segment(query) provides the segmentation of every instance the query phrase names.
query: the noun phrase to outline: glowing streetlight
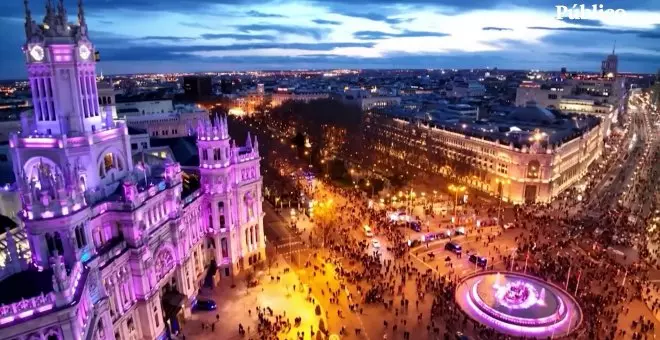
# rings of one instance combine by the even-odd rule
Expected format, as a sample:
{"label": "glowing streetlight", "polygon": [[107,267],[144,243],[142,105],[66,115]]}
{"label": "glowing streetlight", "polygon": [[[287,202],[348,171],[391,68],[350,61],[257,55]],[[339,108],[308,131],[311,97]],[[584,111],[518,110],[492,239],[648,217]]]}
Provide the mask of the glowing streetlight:
{"label": "glowing streetlight", "polygon": [[454,212],[454,217],[456,220],[457,222],[457,208],[458,194],[466,191],[466,187],[465,186],[461,186],[453,185],[453,184],[448,187],[449,191],[455,193]]}

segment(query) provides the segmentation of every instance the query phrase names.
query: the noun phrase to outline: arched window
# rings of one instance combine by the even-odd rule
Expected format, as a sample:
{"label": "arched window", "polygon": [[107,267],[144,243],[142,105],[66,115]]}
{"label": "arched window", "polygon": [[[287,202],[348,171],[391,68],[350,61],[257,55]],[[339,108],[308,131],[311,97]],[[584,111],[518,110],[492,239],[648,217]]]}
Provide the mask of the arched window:
{"label": "arched window", "polygon": [[82,246],[82,242],[80,234],[80,227],[76,227],[74,230],[76,239],[76,244],[78,248],[81,248]]}
{"label": "arched window", "polygon": [[540,165],[539,161],[535,160],[533,160],[528,163],[527,172],[527,178],[531,178],[534,179],[539,178],[540,174]]}
{"label": "arched window", "polygon": [[224,202],[219,202],[218,205],[219,223],[220,228],[224,228],[226,227],[225,224],[224,207]]}
{"label": "arched window", "polygon": [[156,326],[157,327],[159,327],[159,323],[158,310],[156,306],[153,307],[154,313],[154,318]]}
{"label": "arched window", "polygon": [[111,153],[107,153],[104,157],[104,168],[106,172],[110,170],[111,169],[116,167],[116,164],[114,159],[114,155]]}
{"label": "arched window", "polygon": [[53,254],[55,250],[55,244],[53,238],[50,233],[46,233],[45,236],[47,246],[49,255],[53,255]]}
{"label": "arched window", "polygon": [[228,245],[227,240],[224,236],[221,240],[221,243],[222,257],[225,258],[229,256],[228,251]]}
{"label": "arched window", "polygon": [[64,254],[63,244],[60,236],[59,232],[55,232],[54,237],[54,244],[55,248],[58,252],[60,255]]}

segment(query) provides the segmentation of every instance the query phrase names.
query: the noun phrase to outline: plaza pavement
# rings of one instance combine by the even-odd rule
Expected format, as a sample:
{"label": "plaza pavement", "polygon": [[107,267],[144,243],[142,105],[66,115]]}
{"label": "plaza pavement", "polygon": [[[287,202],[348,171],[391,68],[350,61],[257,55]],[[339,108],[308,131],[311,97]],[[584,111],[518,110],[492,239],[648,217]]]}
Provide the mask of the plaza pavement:
{"label": "plaza pavement", "polygon": [[[216,300],[219,307],[218,312],[202,312],[194,314],[184,327],[186,336],[191,339],[238,339],[238,323],[242,323],[246,330],[250,327],[254,340],[257,320],[255,306],[270,307],[277,314],[286,311],[291,320],[299,315],[304,320],[299,328],[294,328],[286,335],[282,335],[280,339],[295,339],[296,331],[305,330],[305,339],[310,339],[310,327],[318,328],[319,316],[314,315],[314,305],[306,301],[307,293],[291,292],[293,284],[303,282],[307,288],[312,288],[312,295],[323,308],[322,317],[328,316],[325,322],[331,334],[337,335],[342,326],[346,326],[349,333],[340,339],[382,339],[385,334],[390,339],[400,339],[403,330],[410,331],[413,339],[436,339],[427,329],[432,296],[420,299],[419,308],[415,307],[418,292],[413,279],[407,280],[402,291],[412,304],[408,312],[385,309],[382,304],[362,304],[356,285],[347,283],[334,276],[334,265],[322,261],[330,255],[321,248],[298,254],[301,265],[310,260],[311,267],[292,268],[279,256],[278,267],[271,268],[271,275],[280,272],[281,283],[271,282],[266,269],[257,288],[246,289],[244,280],[235,278],[236,288],[229,288],[230,282],[225,281],[211,292],[204,293]],[[465,254],[461,259],[444,250],[444,240],[417,247],[403,260],[398,260],[399,265],[405,261],[421,272],[431,271],[454,279],[467,275],[476,269]],[[494,244],[486,245],[481,241],[475,241],[475,233],[455,238],[463,247],[465,252],[475,252],[490,258],[495,257],[495,270],[506,270],[499,255],[508,256],[515,246],[515,238],[525,231],[512,228],[501,233]],[[619,319],[619,327],[627,327],[640,315],[649,316],[649,311],[640,300],[627,305],[632,311]],[[307,240],[315,225],[307,218],[300,218],[297,226],[303,230],[303,240]],[[383,260],[393,258],[386,250],[390,243],[383,237],[376,235],[383,245],[379,251]],[[209,323],[215,320],[216,313],[220,316],[214,332],[201,330],[201,322]],[[338,303],[330,304],[328,288],[341,291]],[[350,231],[355,238],[364,239],[362,228],[356,228]],[[357,302],[363,313],[349,311],[348,304]],[[345,259],[338,258],[344,268],[352,268],[356,266]],[[469,323],[466,329],[460,330],[473,337],[473,331]],[[452,267],[445,266],[445,256],[451,256]],[[334,195],[333,199],[339,204],[345,203],[344,198]],[[366,282],[358,282],[363,290],[368,288]],[[354,334],[355,327],[363,330],[359,336]],[[435,259],[428,258],[429,251],[436,253]],[[282,274],[283,268],[291,268],[289,274]],[[445,330],[446,325],[439,325],[441,335]],[[488,235],[497,229],[480,231]],[[417,321],[419,313],[423,314],[421,322]],[[383,321],[389,322],[388,329],[383,326]],[[398,305],[400,297],[396,297],[394,306]],[[399,326],[396,332],[391,328],[395,324]],[[376,250],[369,246],[368,253]],[[450,325],[452,331],[456,330],[455,325]],[[250,307],[253,314],[247,313]],[[345,289],[339,289],[343,283]],[[249,333],[244,339],[250,339]],[[287,219],[289,214],[283,214]],[[315,271],[314,266],[320,269]]]}
{"label": "plaza pavement", "polygon": [[[259,278],[259,286],[247,289],[246,280],[240,277],[233,279],[236,287],[231,288],[231,280],[224,280],[212,290],[203,290],[201,296],[214,299],[219,307],[216,311],[205,311],[195,312],[182,328],[187,339],[224,339],[228,340],[241,338],[238,332],[238,326],[240,322],[246,331],[245,339],[259,339],[256,332],[258,321],[256,306],[263,308],[270,307],[273,311],[273,315],[281,314],[286,311],[286,316],[293,323],[294,318],[301,317],[302,321],[299,327],[292,327],[288,334],[281,334],[281,339],[295,339],[297,331],[304,331],[308,340],[311,328],[316,332],[318,328],[320,317],[316,315],[314,310],[316,305],[308,301],[307,286],[300,289],[299,274],[280,258],[273,266],[268,275],[268,269],[263,270],[255,276]],[[215,322],[215,330],[211,331],[208,325],[206,330],[202,330],[202,323],[209,325]],[[279,276],[281,281],[271,280],[271,275],[275,277]],[[284,273],[285,268],[291,269],[288,273]],[[296,292],[292,289],[296,284]],[[314,292],[311,296],[315,298]]]}

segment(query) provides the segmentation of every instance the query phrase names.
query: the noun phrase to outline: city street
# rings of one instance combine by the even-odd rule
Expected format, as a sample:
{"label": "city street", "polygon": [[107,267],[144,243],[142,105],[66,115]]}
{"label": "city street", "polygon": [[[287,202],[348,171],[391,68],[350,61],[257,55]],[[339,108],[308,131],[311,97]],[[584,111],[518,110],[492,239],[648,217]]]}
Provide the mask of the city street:
{"label": "city street", "polygon": [[[629,242],[596,252],[596,243],[582,242],[581,238],[629,221],[610,211],[623,196],[628,204],[635,205],[634,197],[640,194],[651,167],[640,167],[655,149],[646,149],[650,127],[644,114],[631,109],[629,132],[612,140],[611,150],[606,154],[600,172],[588,177],[587,190],[592,190],[583,201],[575,195],[564,195],[548,205],[513,207],[500,203],[496,197],[470,192],[468,203],[455,206],[454,194],[447,190],[433,191],[421,181],[399,192],[391,191],[372,196],[356,187],[342,188],[331,181],[299,176],[304,160],[298,160],[284,148],[277,148],[279,165],[296,188],[295,195],[308,198],[293,206],[289,200],[285,207],[277,209],[264,202],[267,239],[277,248],[277,266],[270,269],[277,274],[258,273],[259,285],[246,291],[240,282],[229,297],[223,288],[210,295],[217,301],[240,299],[244,303],[243,311],[234,313],[229,307],[220,307],[220,323],[234,335],[238,335],[238,325],[256,327],[257,317],[244,314],[249,305],[272,308],[275,315],[287,310],[287,317],[295,318],[286,306],[295,306],[303,318],[301,326],[277,333],[281,339],[293,338],[303,331],[309,339],[312,324],[318,332],[318,322],[322,317],[330,335],[343,339],[419,338],[440,339],[453,336],[458,332],[477,339],[498,339],[497,334],[466,319],[454,306],[450,293],[461,278],[484,269],[469,260],[471,254],[487,259],[486,268],[498,271],[514,270],[542,277],[575,293],[586,316],[581,330],[571,337],[579,339],[603,338],[629,339],[643,320],[645,333],[660,326],[652,312],[636,293],[643,282],[636,273],[639,256]],[[444,249],[449,240],[462,246],[461,257]],[[197,322],[212,322],[215,313],[195,315]],[[310,297],[323,309],[321,315],[315,315]],[[499,216],[503,221],[477,227],[477,221],[496,221]],[[416,221],[422,228],[415,232],[406,221]],[[303,292],[291,292],[293,283],[305,287]],[[652,300],[659,294],[651,290],[645,297]],[[270,275],[280,276],[281,283],[271,282]],[[603,282],[601,275],[610,275],[613,279]],[[369,226],[374,235],[367,235],[364,226]],[[505,229],[500,226],[511,222],[513,228]],[[290,158],[284,163],[281,157],[286,154]],[[588,211],[585,219],[578,213]],[[448,230],[452,238],[443,238]],[[660,277],[651,271],[654,281]],[[598,218],[613,222],[599,223]],[[456,234],[460,228],[466,235]]]}

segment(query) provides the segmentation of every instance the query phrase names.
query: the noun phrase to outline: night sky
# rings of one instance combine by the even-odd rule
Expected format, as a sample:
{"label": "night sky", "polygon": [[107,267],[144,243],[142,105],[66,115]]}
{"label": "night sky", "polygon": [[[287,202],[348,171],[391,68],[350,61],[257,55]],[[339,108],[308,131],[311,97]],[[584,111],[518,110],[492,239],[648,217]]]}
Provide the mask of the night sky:
{"label": "night sky", "polygon": [[[595,71],[616,40],[621,71],[655,73],[660,66],[660,0],[599,0],[606,8],[627,10],[625,15],[597,20],[557,20],[555,6],[563,3],[556,0],[501,1],[497,0],[320,0],[316,1],[206,0],[85,0],[85,10],[91,39],[101,54],[102,61],[97,67],[106,74],[214,71],[265,69],[333,68],[471,68],[494,67],[509,69],[560,69]],[[0,78],[25,78],[21,46],[24,42],[23,0],[5,0],[0,2],[1,21]],[[33,18],[43,18],[45,0],[30,1]],[[76,1],[65,0],[71,22],[76,20]]]}

